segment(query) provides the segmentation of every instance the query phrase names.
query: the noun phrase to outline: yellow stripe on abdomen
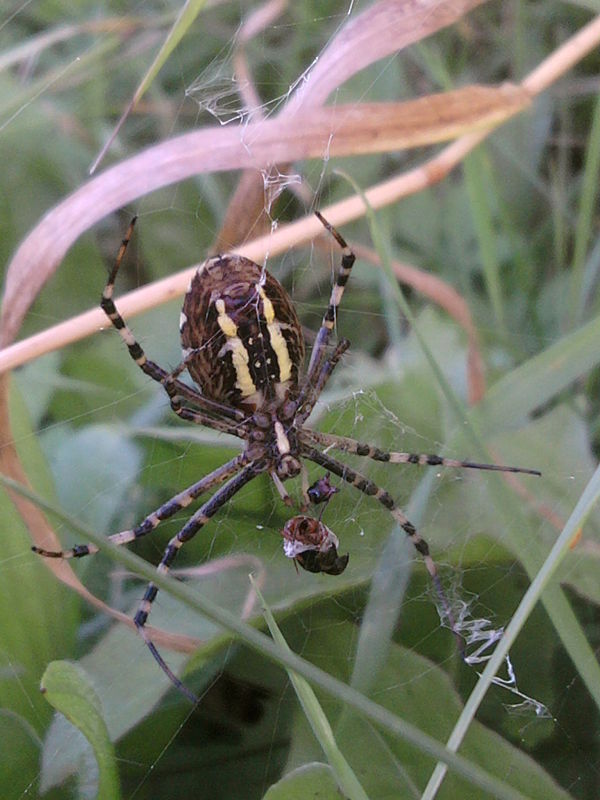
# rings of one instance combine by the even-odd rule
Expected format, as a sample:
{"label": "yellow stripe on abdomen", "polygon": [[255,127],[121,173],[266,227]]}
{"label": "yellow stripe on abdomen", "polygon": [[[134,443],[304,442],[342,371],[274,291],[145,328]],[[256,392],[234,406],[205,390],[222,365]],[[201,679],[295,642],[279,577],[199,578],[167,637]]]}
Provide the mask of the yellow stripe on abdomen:
{"label": "yellow stripe on abdomen", "polygon": [[237,334],[237,327],[234,321],[226,314],[224,300],[217,299],[215,305],[218,314],[217,321],[227,340],[219,355],[228,350],[232,355],[232,364],[236,373],[236,387],[240,390],[242,397],[248,397],[258,392],[254,383],[248,366],[249,362],[248,352]]}
{"label": "yellow stripe on abdomen", "polygon": [[292,365],[286,341],[281,331],[281,325],[276,319],[275,312],[271,301],[267,296],[262,286],[258,285],[257,289],[263,303],[263,309],[272,348],[276,356],[279,368],[280,382],[288,381],[291,377]]}

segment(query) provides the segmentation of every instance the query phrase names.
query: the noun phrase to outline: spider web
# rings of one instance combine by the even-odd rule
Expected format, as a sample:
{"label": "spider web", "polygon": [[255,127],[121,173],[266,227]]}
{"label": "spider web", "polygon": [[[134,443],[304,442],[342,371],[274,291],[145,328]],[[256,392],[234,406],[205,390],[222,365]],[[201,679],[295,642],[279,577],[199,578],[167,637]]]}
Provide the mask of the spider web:
{"label": "spider web", "polygon": [[[282,615],[302,609],[287,633],[296,652],[327,668],[328,662],[353,664],[355,686],[367,665],[364,617],[374,612],[383,631],[370,652],[379,679],[363,689],[380,699],[414,689],[459,702],[443,668],[456,661],[447,615],[416,554],[409,547],[397,572],[384,573],[389,546],[402,537],[387,513],[372,500],[345,486],[325,510],[324,520],[341,538],[340,552],[350,552],[350,567],[337,583],[327,576],[298,575],[283,554],[280,530],[289,514],[267,480],[257,480],[222,510],[181,560],[181,576],[216,602],[248,618],[257,612],[246,580],[249,570],[263,578],[266,600]],[[230,457],[234,443],[209,431],[181,429],[168,425],[165,396],[137,372],[112,331],[78,350],[85,368],[51,355],[24,370],[18,380],[49,462],[61,505],[104,534],[130,528],[169,496]],[[352,337],[353,349],[319,403],[309,425],[396,450],[469,457],[470,453],[446,445],[453,427],[449,412],[415,338],[390,306],[382,278],[364,263],[357,263],[341,310],[337,334]],[[352,458],[344,459],[391,492],[426,537],[439,568],[456,629],[465,639],[470,678],[489,656],[513,610],[524,579],[504,517],[497,515],[487,475],[376,464]],[[253,740],[268,750],[261,787],[265,790],[284,767],[303,763],[308,751],[321,761],[320,750],[307,744],[303,719],[289,720],[294,713],[287,677],[229,642],[198,658],[189,680],[204,702],[203,744]],[[301,88],[338,28],[364,7],[350,0],[338,4],[328,18],[274,20],[246,49],[257,76],[267,71],[270,48],[292,40],[308,23],[319,33],[321,44],[301,72],[280,89],[267,86],[261,105],[250,112],[244,98],[250,86],[235,70],[239,30],[227,17],[216,28],[222,45],[201,69],[186,49],[174,73],[178,105],[173,132],[214,119],[221,125],[245,126],[255,115],[272,116]],[[122,707],[130,718],[140,719],[139,742],[133,733],[120,758],[129,763],[128,797],[135,797],[191,734],[192,714],[170,695],[165,704],[175,719],[160,732],[141,722],[162,675],[140,641],[86,609],[78,633],[84,665],[93,670],[109,716]],[[214,237],[231,185],[206,178],[148,198],[139,203],[139,244],[134,243],[124,283],[136,284],[194,262]],[[569,704],[570,683],[553,692],[549,669],[538,684],[532,683],[526,646],[508,659],[485,715],[492,717],[494,703],[506,707],[505,719],[495,725],[508,737],[534,748],[558,736],[578,746],[559,719],[560,707]],[[551,442],[560,437],[564,461],[552,474],[554,491],[539,490],[555,514],[564,514],[591,464],[585,432],[577,417],[563,408],[532,426],[525,437],[517,427],[492,443],[502,462],[531,465],[531,450],[553,464]],[[336,198],[346,192],[325,155],[320,162],[263,172],[264,210],[276,228],[278,219],[311,207],[315,196]],[[287,285],[307,330],[317,330],[340,258],[334,246],[329,251],[292,252],[266,265]],[[440,313],[422,306],[418,322],[454,390],[466,396],[465,346],[457,328]],[[151,358],[166,366],[179,363],[178,301],[135,319],[131,326]],[[99,555],[79,565],[86,584],[115,607],[131,612],[143,592],[143,585]],[[421,200],[406,201],[402,220],[392,217],[401,249],[409,255],[423,251],[425,239],[437,233],[441,243],[459,214],[450,188],[443,202],[450,218],[446,229],[420,234]],[[161,594],[152,611],[152,625],[216,642],[219,634],[214,625]],[[405,73],[392,58],[368,71],[353,98],[385,93],[388,82]],[[136,550],[155,563],[186,515],[177,515]],[[62,754],[46,746],[39,779],[43,788],[66,774]],[[402,569],[409,572],[404,592],[376,599],[377,580],[400,587]],[[120,221],[101,235],[109,259],[123,227]],[[86,756],[80,771],[94,790],[93,760],[80,739],[79,752]],[[85,274],[95,297],[103,279],[97,259]],[[63,741],[66,724],[57,719],[50,730],[50,745]],[[29,108],[24,104],[5,122],[9,131]],[[80,396],[75,411],[65,413],[62,397]],[[175,670],[185,663],[181,654],[166,652],[167,659]],[[490,355],[499,365],[508,355],[499,342]],[[66,547],[79,539],[60,526],[58,532]],[[33,313],[56,320],[52,302]],[[536,521],[535,534],[549,542],[549,530]],[[280,744],[284,734],[295,739],[289,753]],[[73,301],[91,306],[85,289]],[[420,62],[413,56],[406,71],[416,70]],[[157,737],[153,750],[144,750],[149,737]],[[14,11],[17,18],[28,10],[26,2]],[[77,59],[56,75],[61,81]],[[505,772],[522,766],[516,756]],[[92,54],[93,45],[84,45],[81,56]],[[366,167],[357,158],[354,175]],[[527,515],[533,502],[523,499]],[[523,350],[532,344],[524,333]]]}

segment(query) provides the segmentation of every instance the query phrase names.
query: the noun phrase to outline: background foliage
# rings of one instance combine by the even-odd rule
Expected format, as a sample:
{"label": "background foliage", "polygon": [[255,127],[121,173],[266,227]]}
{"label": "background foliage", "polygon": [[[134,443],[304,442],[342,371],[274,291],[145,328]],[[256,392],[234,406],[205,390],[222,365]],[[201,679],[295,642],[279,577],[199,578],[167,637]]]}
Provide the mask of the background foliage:
{"label": "background foliage", "polygon": [[[498,476],[450,474],[367,465],[368,475],[391,489],[426,534],[452,601],[467,600],[472,618],[489,618],[494,629],[508,622],[593,472],[599,448],[597,179],[600,129],[597,51],[495,134],[442,183],[377,213],[377,223],[391,256],[439,276],[461,293],[473,315],[491,388],[475,420],[483,441],[500,461],[538,467],[545,477],[506,485]],[[316,787],[336,797],[332,773],[302,712],[284,670],[162,592],[152,623],[200,637],[207,643],[187,664],[185,682],[203,697],[197,710],[169,687],[139,639],[77,599],[29,552],[30,536],[7,496],[2,508],[0,579],[0,796],[94,797],[99,785],[97,760],[115,764],[108,738],[113,739],[123,797],[309,797]],[[478,676],[459,659],[451,633],[441,625],[424,569],[380,508],[346,490],[335,497],[325,517],[352,558],[340,579],[296,573],[281,552],[280,530],[287,516],[267,480],[254,482],[181,557],[185,567],[215,559],[217,569],[190,583],[204,596],[239,615],[249,595],[248,571],[259,572],[267,600],[292,650],[444,742]],[[174,4],[95,2],[70,8],[52,1],[3,10],[0,28],[0,261],[7,264],[18,243],[45,213],[84,182],[91,163],[144,75],[180,9]],[[230,442],[171,421],[164,395],[131,364],[117,336],[109,330],[16,370],[11,387],[12,435],[35,490],[100,534],[121,531],[233,454]],[[579,673],[588,651],[564,640],[540,603],[510,653],[521,691],[549,709],[547,718],[497,686],[491,688],[460,752],[529,797],[598,797],[598,705]],[[380,272],[364,260],[357,265],[338,326],[354,346],[318,410],[318,427],[397,449],[471,456],[471,440],[459,433],[450,403]],[[228,173],[198,178],[155,193],[81,237],[28,313],[23,337],[95,305],[126,226],[135,211],[141,217],[119,281],[119,294],[199,261],[217,236],[238,176]],[[589,20],[594,3],[493,2],[476,9],[460,23],[360,73],[341,89],[335,101],[401,99],[472,83],[517,81]],[[120,132],[108,158],[117,161],[167,137],[209,123],[242,106],[231,79],[235,31],[254,3],[217,3],[203,9]],[[348,2],[295,3],[246,46],[248,63],[263,102],[282,98],[346,19]],[[431,757],[361,719],[332,698],[318,692],[338,744],[370,798],[419,797],[435,764]],[[338,166],[364,188],[424,160],[429,149],[296,165],[322,207],[350,193]],[[557,580],[590,646],[598,648],[598,514],[561,565]],[[304,248],[268,262],[286,284],[308,329],[317,328],[338,253]],[[409,290],[408,297],[418,328],[452,389],[466,403],[466,335],[445,313]],[[38,691],[44,669],[55,658],[78,661],[73,694],[91,701],[82,713],[108,732],[105,749],[95,754]],[[102,555],[77,563],[78,574],[89,589],[125,612],[134,609],[143,585]],[[178,299],[135,318],[131,325],[155,361],[170,366],[179,361]],[[308,212],[303,200],[286,190],[271,213],[284,221]],[[180,518],[135,549],[155,564]],[[444,798],[488,796],[450,775],[439,793]],[[373,231],[363,221],[343,227],[348,240],[370,245]],[[61,523],[56,528],[66,546],[81,539]],[[165,653],[172,667],[184,668],[183,654]],[[252,623],[265,627],[256,607]],[[115,797],[115,783],[100,788]]]}

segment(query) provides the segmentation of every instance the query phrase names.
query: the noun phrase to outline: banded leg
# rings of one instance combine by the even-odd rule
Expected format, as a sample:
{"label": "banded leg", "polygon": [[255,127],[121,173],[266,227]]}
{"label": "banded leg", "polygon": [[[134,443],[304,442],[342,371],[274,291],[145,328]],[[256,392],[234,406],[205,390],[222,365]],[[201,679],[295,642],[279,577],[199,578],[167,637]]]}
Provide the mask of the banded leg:
{"label": "banded leg", "polygon": [[[132,529],[113,534],[107,538],[115,545],[121,545],[129,543],[154,531],[162,521],[169,518],[182,509],[189,505],[200,496],[238,472],[246,462],[246,457],[241,454],[173,497],[149,515],[138,525]],[[62,551],[50,551],[33,545],[32,551],[46,558],[61,558],[65,559],[78,558],[97,553],[99,548],[93,544],[89,543],[84,545],[76,545],[72,548]]]}
{"label": "banded leg", "polygon": [[270,476],[274,484],[281,499],[287,507],[293,507],[294,503],[291,497],[287,491],[283,483],[277,474],[275,470],[270,470]]}
{"label": "banded leg", "polygon": [[388,492],[361,474],[323,453],[305,445],[302,448],[302,455],[331,472],[366,495],[371,496],[384,506],[408,536],[417,551],[422,557],[435,589],[458,645],[459,651],[464,658],[464,640],[457,629],[449,603],[442,586],[436,566],[430,554],[428,545]]}
{"label": "banded leg", "polygon": [[404,452],[385,451],[378,448],[347,437],[322,433],[306,429],[299,434],[301,439],[349,453],[369,458],[376,461],[400,464],[408,464],[459,468],[529,474],[541,477],[541,471],[527,468],[483,463],[451,459],[433,454],[419,454]]}
{"label": "banded leg", "polygon": [[177,413],[182,404],[173,401],[178,395],[198,406],[201,412],[205,412],[207,416],[202,418],[202,423],[210,427],[214,427],[211,415],[239,422],[243,422],[247,416],[241,411],[211,400],[175,378],[167,371],[154,362],[148,359],[143,349],[119,312],[113,300],[114,286],[118,272],[133,232],[137,217],[134,217],[122,242],[114,265],[111,271],[101,299],[101,308],[118,332],[127,347],[131,357],[145,374],[157,382],[162,384],[170,399],[173,410]]}
{"label": "banded leg", "polygon": [[[162,558],[157,568],[158,573],[165,574],[169,571],[179,551],[184,544],[192,539],[196,534],[222,506],[226,503],[245,485],[267,469],[266,463],[254,461],[246,466],[223,486],[197,510],[180,531],[169,541]],[[175,686],[194,702],[198,699],[186,688],[172,672],[144,630],[152,605],[158,593],[158,587],[151,581],[147,587],[134,618],[135,625],[157,662]]]}
{"label": "banded leg", "polygon": [[329,304],[322,321],[312,352],[306,380],[311,382],[319,373],[326,355],[326,348],[331,332],[334,327],[337,309],[340,303],[355,260],[355,255],[339,233],[317,210],[316,215],[320,221],[337,242],[342,250],[342,260],[335,284],[332,290]]}
{"label": "banded leg", "polygon": [[196,410],[182,404],[180,395],[176,395],[170,399],[171,408],[179,418],[200,425],[247,440],[248,436],[247,427],[241,422],[234,422],[231,420],[225,420],[210,416],[201,411]]}
{"label": "banded leg", "polygon": [[324,389],[330,377],[341,358],[350,346],[350,341],[343,337],[338,343],[334,351],[330,357],[324,361],[316,381],[312,384],[306,379],[303,385],[297,401],[299,412],[296,416],[295,421],[297,426],[302,426],[312,412],[314,405]]}

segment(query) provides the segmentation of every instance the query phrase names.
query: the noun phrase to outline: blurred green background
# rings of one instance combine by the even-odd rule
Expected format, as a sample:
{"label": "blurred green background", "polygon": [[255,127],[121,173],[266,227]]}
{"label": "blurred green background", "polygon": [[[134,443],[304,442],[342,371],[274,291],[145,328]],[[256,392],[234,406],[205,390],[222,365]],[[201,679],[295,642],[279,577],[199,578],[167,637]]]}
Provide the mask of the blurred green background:
{"label": "blurred green background", "polygon": [[[472,620],[489,620],[488,631],[506,626],[529,583],[528,572],[541,564],[593,471],[600,446],[598,383],[599,267],[597,184],[600,147],[599,58],[596,51],[534,102],[531,109],[500,129],[441,184],[377,213],[378,224],[392,256],[441,277],[464,296],[478,329],[491,392],[479,421],[481,436],[500,461],[540,468],[543,479],[519,479],[520,493],[496,476],[360,463],[360,468],[394,494],[429,541],[450,600]],[[202,637],[207,643],[188,665],[185,682],[203,697],[197,710],[169,686],[139,638],[79,601],[29,551],[30,539],[10,502],[4,497],[0,542],[0,793],[1,797],[94,797],[99,781],[92,751],[39,694],[39,682],[49,661],[68,658],[81,664],[97,694],[115,750],[123,797],[261,798],[284,772],[323,759],[284,671],[162,593],[154,606],[152,624]],[[324,517],[350,555],[350,566],[340,578],[298,574],[282,553],[280,530],[289,515],[266,480],[256,480],[181,554],[181,567],[221,558],[216,572],[190,583],[213,601],[239,614],[249,592],[247,574],[260,559],[265,595],[292,649],[368,695],[443,742],[478,677],[460,661],[451,632],[441,625],[424,567],[375,502],[345,489],[334,498]],[[86,180],[88,171],[180,11],[177,3],[43,2],[11,5],[0,12],[0,262],[7,265],[18,244],[45,213]],[[172,420],[164,394],[133,366],[117,335],[109,330],[16,370],[12,386],[13,434],[34,488],[101,534],[123,530],[235,453],[230,441]],[[491,687],[463,753],[531,797],[598,798],[599,709],[581,680],[579,664],[591,651],[568,647],[540,605],[510,653],[520,692],[547,708],[548,716],[501,687]],[[359,260],[344,300],[338,328],[354,345],[317,408],[314,425],[391,449],[473,456],[412,329],[393,302],[382,272]],[[238,175],[201,176],[155,193],[99,224],[76,243],[29,313],[21,335],[33,334],[95,305],[130,218],[141,216],[117,285],[117,295],[202,260],[220,228]],[[336,102],[403,99],[468,84],[519,80],[590,19],[596,3],[493,2],[478,8],[457,25],[362,72],[338,91]],[[242,109],[232,63],[240,21],[257,3],[221,3],[205,7],[127,121],[105,160],[106,166],[166,137],[219,121],[235,125]],[[341,26],[367,3],[306,1],[290,6],[246,47],[249,66],[264,103],[278,102]],[[368,725],[319,693],[341,748],[371,798],[419,797],[434,765],[430,758]],[[599,514],[594,514],[558,573],[561,586],[592,651],[600,642]],[[295,165],[323,206],[351,192],[337,166],[365,188],[426,159],[426,150]],[[333,256],[307,247],[268,262],[296,303],[303,325],[315,331],[329,295]],[[406,292],[417,325],[454,392],[466,402],[466,337],[444,313],[410,291]],[[84,584],[110,604],[130,613],[144,586],[100,554],[74,565]],[[135,318],[130,324],[149,355],[166,367],[179,363],[178,300]],[[303,788],[273,787],[268,797],[334,796],[323,771],[314,769]],[[137,545],[136,552],[156,564],[183,514]],[[284,192],[271,213],[280,220],[293,220],[309,210],[291,192]],[[439,797],[488,797],[454,778],[447,779]],[[342,229],[347,240],[371,245],[370,227],[363,220]],[[79,540],[73,531],[57,527],[65,547]],[[183,656],[164,651],[173,668],[183,667]],[[396,591],[411,571],[406,594]],[[363,621],[382,622],[375,634]]]}

